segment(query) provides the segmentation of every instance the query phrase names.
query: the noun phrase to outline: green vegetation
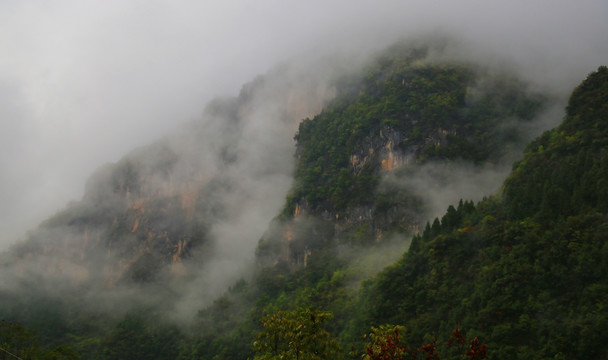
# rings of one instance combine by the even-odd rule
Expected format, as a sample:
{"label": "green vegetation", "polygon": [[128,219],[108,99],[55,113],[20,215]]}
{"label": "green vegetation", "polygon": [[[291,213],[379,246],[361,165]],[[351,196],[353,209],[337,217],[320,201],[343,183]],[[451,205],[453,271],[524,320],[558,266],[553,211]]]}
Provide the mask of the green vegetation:
{"label": "green vegetation", "polygon": [[[434,344],[435,339],[458,327],[472,339],[487,341],[487,351],[493,359],[566,358],[597,358],[606,351],[608,320],[608,289],[605,285],[608,269],[604,260],[608,254],[608,216],[602,197],[589,195],[601,192],[608,152],[605,141],[608,135],[596,121],[606,121],[602,116],[572,126],[572,121],[581,117],[570,112],[560,127],[544,134],[527,148],[523,159],[516,164],[501,193],[485,199],[477,204],[467,200],[449,208],[443,217],[428,224],[423,232],[413,238],[409,251],[397,262],[389,266],[379,275],[364,282],[361,292],[357,292],[355,282],[349,269],[353,264],[337,256],[336,248],[327,244],[312,254],[309,267],[293,270],[277,267],[263,269],[253,284],[259,290],[254,313],[260,316],[296,306],[327,309],[334,313],[334,319],[325,328],[336,338],[341,349],[353,349],[355,358],[366,344],[362,336],[372,327],[378,329],[384,324],[401,324],[406,327],[409,344]],[[605,68],[601,68],[587,79],[596,83],[599,77],[608,84]],[[439,352],[455,359],[463,355],[443,349]],[[607,92],[593,92],[589,97],[606,96]],[[560,165],[569,164],[567,175]],[[562,169],[562,175],[554,174],[554,169]],[[527,188],[541,183],[536,191]]]}
{"label": "green vegetation", "polygon": [[[391,132],[399,135],[394,148],[406,154],[411,153],[417,161],[464,159],[479,163],[498,160],[518,137],[517,130],[504,125],[507,121],[532,119],[542,104],[542,97],[528,94],[524,85],[510,78],[485,75],[482,70],[469,65],[435,64],[423,61],[427,48],[414,49],[395,47],[378,58],[358,82],[353,80],[339,89],[339,95],[321,114],[302,122],[296,135],[299,164],[295,175],[296,185],[288,199],[287,212],[292,213],[296,202],[305,199],[312,209],[338,212],[350,207],[374,204],[374,190],[378,184],[379,156],[387,141],[380,138]],[[358,168],[352,168],[351,156],[371,158]]]}
{"label": "green vegetation", "polygon": [[10,323],[3,320],[0,323],[0,359],[16,359],[29,360],[33,359],[46,360],[77,360],[81,358],[76,351],[67,345],[62,344],[47,350],[40,348],[38,338],[35,333],[16,323]]}
{"label": "green vegetation", "polygon": [[[368,285],[362,298],[372,323],[403,323],[415,339],[425,339],[440,331],[457,325],[487,340],[495,359],[566,358],[600,358],[606,352],[608,321],[608,289],[606,282],[608,267],[605,260],[608,255],[608,215],[604,196],[608,150],[605,105],[608,101],[608,70],[603,66],[573,92],[567,116],[561,126],[546,133],[528,147],[523,160],[516,164],[500,196],[485,199],[476,206],[462,204],[456,209],[450,208],[443,218],[428,225],[424,233],[414,238],[410,249],[400,261],[386,269],[373,283]],[[596,107],[586,106],[582,104],[604,104]],[[590,86],[598,91],[587,91]]]}
{"label": "green vegetation", "polygon": [[[332,339],[331,335],[320,326],[325,322],[332,319],[332,313],[301,308],[291,311],[282,311],[272,314],[268,314],[261,319],[264,329],[257,334],[253,347],[258,355],[253,359],[318,360],[339,358],[340,349],[336,341]],[[449,340],[444,344],[438,343],[438,338],[425,345],[413,346],[402,336],[407,332],[404,326],[385,325],[377,327],[371,327],[372,332],[365,336],[367,342],[363,353],[358,353],[356,349],[351,349],[351,356],[367,360],[441,359],[441,357],[475,359],[488,359],[487,345],[481,343],[477,337],[468,342],[465,335],[458,329],[453,331]]]}
{"label": "green vegetation", "polygon": [[299,309],[294,311],[283,311],[273,314],[268,314],[261,320],[264,330],[257,334],[256,339],[253,344],[254,349],[258,355],[254,356],[254,360],[272,360],[276,359],[293,360],[318,360],[335,358],[337,350],[337,343],[333,340],[328,332],[320,326],[332,318],[331,313],[315,311],[308,309]]}
{"label": "green vegetation", "polygon": [[[602,358],[608,349],[608,182],[608,68],[602,66],[573,91],[563,124],[530,143],[500,192],[477,203],[460,200],[413,238],[407,252],[405,219],[385,215],[402,210],[414,212],[424,205],[412,190],[381,184],[380,155],[388,140],[399,139],[394,149],[412,155],[416,164],[464,159],[476,164],[498,160],[519,137],[508,122],[529,120],[541,107],[541,97],[528,95],[523,85],[507,77],[489,77],[473,66],[424,63],[425,48],[396,47],[379,58],[361,77],[340,80],[338,97],[321,114],[302,123],[297,134],[299,160],[295,183],[280,221],[290,222],[296,205],[307,204],[311,214],[326,217],[299,231],[286,248],[289,252],[306,250],[305,261],[277,261],[257,268],[250,281],[240,281],[208,307],[199,311],[188,326],[178,327],[164,317],[172,310],[156,305],[107,317],[55,297],[46,297],[31,284],[24,285],[29,297],[0,293],[0,317],[15,323],[0,322],[0,347],[22,358],[89,359],[399,359],[404,358],[449,359],[543,359]],[[337,213],[368,206],[372,219],[336,236]],[[157,259],[143,256],[126,276],[138,283],[155,282],[159,276],[153,269]],[[258,256],[281,255],[281,244],[261,241]],[[123,191],[132,171],[124,164],[124,177],[118,177],[116,190]],[[204,223],[190,229],[177,222],[204,240]],[[121,233],[134,233],[133,227],[117,222]],[[369,157],[354,167],[352,156],[363,157]],[[174,204],[163,204],[168,213],[177,207],[177,198]],[[78,220],[78,214],[67,212],[61,215]],[[386,234],[397,235],[392,244]],[[378,243],[377,231],[386,236]],[[156,213],[149,211],[150,224]],[[400,176],[411,174],[407,169]]]}

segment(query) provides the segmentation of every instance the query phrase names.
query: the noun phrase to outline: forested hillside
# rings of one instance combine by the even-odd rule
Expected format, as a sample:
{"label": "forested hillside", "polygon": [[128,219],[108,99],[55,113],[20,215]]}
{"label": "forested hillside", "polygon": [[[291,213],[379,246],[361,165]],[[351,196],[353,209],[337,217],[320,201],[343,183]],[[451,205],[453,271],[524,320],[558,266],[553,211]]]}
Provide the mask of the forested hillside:
{"label": "forested hillside", "polygon": [[[452,61],[448,58],[430,57],[429,52],[440,53],[443,44],[439,42],[415,46],[409,43],[397,44],[380,54],[363,71],[338,80],[337,95],[317,116],[303,120],[295,136],[297,164],[294,182],[282,214],[272,225],[258,246],[258,257],[290,263],[301,263],[316,246],[336,240],[361,245],[386,240],[396,233],[407,234],[418,232],[433,210],[433,199],[438,192],[457,193],[456,186],[466,177],[475,196],[479,196],[485,171],[493,167],[506,169],[514,154],[523,148],[526,130],[548,103],[547,95],[531,91],[526,83],[505,72],[492,71],[478,64]],[[443,208],[450,203],[440,202]]]}
{"label": "forested hillside", "polygon": [[[305,87],[315,100],[306,105],[296,100],[302,91],[287,92],[263,76],[244,88],[238,98],[218,101],[207,109],[214,122],[188,128],[186,137],[169,139],[139,150],[100,171],[89,182],[85,198],[48,220],[31,238],[3,254],[0,265],[10,281],[0,289],[1,310],[0,347],[24,359],[244,359],[307,358],[355,359],[377,359],[381,341],[399,338],[420,350],[417,357],[435,354],[442,359],[462,357],[442,344],[452,335],[456,341],[472,340],[470,360],[488,354],[491,359],[572,358],[599,359],[607,352],[608,248],[608,132],[608,68],[601,67],[572,92],[562,124],[528,143],[531,129],[542,128],[539,118],[555,99],[504,70],[452,59],[443,51],[446,39],[427,44],[400,43],[378,54],[362,69],[331,78],[332,84],[312,82]],[[253,236],[259,239],[252,267],[245,267],[247,256],[228,257],[226,253],[244,251],[231,237]],[[276,134],[295,130],[290,118],[320,107],[297,126],[295,148],[284,141],[270,154]],[[286,191],[285,205],[257,207],[257,197],[268,197],[273,188]],[[218,278],[233,284],[210,304],[197,298],[217,294]],[[261,126],[260,120],[280,113],[279,128]],[[197,144],[184,153],[175,150],[180,139]],[[280,103],[271,108],[259,99],[268,96],[298,109]],[[285,173],[293,171],[293,181],[289,192]],[[241,280],[234,281],[235,268],[243,269]],[[292,353],[292,343],[303,344]]]}
{"label": "forested hillside", "polygon": [[[207,358],[207,354],[221,354],[227,358],[253,356],[252,350],[244,351],[253,338],[246,336],[262,329],[257,319],[266,314],[288,309],[305,308],[329,310],[334,318],[325,324],[344,350],[340,356],[357,356],[363,352],[364,335],[377,323],[369,312],[373,307],[361,298],[359,285],[406,251],[410,234],[415,233],[429,213],[430,202],[427,194],[443,187],[449,188],[455,172],[476,183],[475,170],[467,173],[450,164],[468,164],[470,170],[506,161],[508,153],[522,143],[521,124],[531,123],[540,112],[546,99],[527,91],[525,84],[507,75],[491,76],[475,65],[428,61],[425,48],[409,47],[401,45],[384,52],[363,74],[342,83],[336,98],[317,116],[303,121],[296,136],[298,160],[294,184],[282,214],[275,219],[261,241],[257,251],[260,267],[254,280],[248,284],[243,283],[228,293],[211,308],[201,313],[201,336],[193,340],[200,345],[183,358]],[[436,171],[424,179],[434,182],[421,190],[410,181],[430,166]],[[239,321],[244,302],[252,305],[250,315]],[[465,202],[463,208],[476,208],[472,202]],[[222,331],[218,335],[215,326],[219,321]]]}
{"label": "forested hillside", "polygon": [[[341,241],[329,236],[311,254],[305,267],[294,271],[277,265],[262,270],[253,284],[245,284],[226,295],[214,308],[222,313],[220,323],[229,324],[243,297],[255,303],[253,316],[239,326],[238,330],[220,335],[203,332],[196,355],[205,358],[206,350],[231,358],[236,350],[228,344],[240,343],[239,351],[247,346],[246,334],[262,330],[256,318],[285,309],[306,308],[330,310],[335,316],[325,326],[339,342],[342,357],[356,358],[365,353],[365,335],[373,328],[384,324],[403,325],[405,330],[401,336],[412,344],[433,344],[438,338],[444,341],[458,328],[471,339],[478,338],[487,343],[488,352],[491,359],[568,358],[599,358],[605,353],[607,317],[603,304],[608,301],[605,280],[608,273],[604,263],[607,254],[605,200],[603,196],[606,166],[606,134],[602,133],[608,81],[606,68],[602,67],[573,91],[563,124],[556,129],[547,132],[527,146],[523,160],[517,162],[501,190],[477,203],[465,200],[451,206],[441,218],[428,223],[424,230],[413,238],[411,245],[400,260],[389,266],[377,276],[363,282],[363,289],[358,292],[356,283],[364,280],[383,259],[354,252],[344,256],[332,246]],[[211,328],[218,320],[211,309],[201,314],[204,323]],[[447,359],[457,355],[442,348]],[[370,253],[381,245],[363,248]]]}
{"label": "forested hillside", "polygon": [[602,66],[572,92],[564,122],[556,129],[546,132],[526,148],[523,160],[516,163],[501,192],[474,205],[466,202],[450,208],[444,216],[427,227],[421,235],[415,236],[409,250],[400,261],[386,269],[365,290],[361,306],[371,324],[394,323],[405,325],[412,339],[431,338],[454,327],[460,327],[488,342],[488,346],[495,359],[559,358],[568,359],[599,359],[604,357],[607,349],[608,309],[607,265],[608,251],[608,211],[606,179],[608,175],[608,135],[606,126],[608,110],[608,68]]}

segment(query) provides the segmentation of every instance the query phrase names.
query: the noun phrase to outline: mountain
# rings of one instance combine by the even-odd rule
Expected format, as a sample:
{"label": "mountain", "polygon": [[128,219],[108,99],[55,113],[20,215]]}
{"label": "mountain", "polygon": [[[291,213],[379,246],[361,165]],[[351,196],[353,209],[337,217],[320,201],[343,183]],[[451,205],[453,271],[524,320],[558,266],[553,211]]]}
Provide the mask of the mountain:
{"label": "mountain", "polygon": [[[277,248],[277,242],[291,248],[278,251],[283,255],[289,253],[295,262],[301,261],[316,245],[311,238],[316,237],[318,242],[338,238],[351,243],[378,242],[394,233],[415,233],[434,210],[433,195],[439,193],[452,193],[451,197],[468,195],[455,189],[465,176],[474,192],[494,190],[495,183],[488,189],[479,189],[492,171],[506,171],[506,167],[527,139],[524,131],[542,111],[549,101],[544,95],[530,91],[525,83],[507,74],[492,74],[481,66],[429,58],[429,52],[441,51],[441,42],[437,49],[427,45],[397,44],[380,55],[361,73],[342,80],[337,87],[337,96],[315,118],[303,120],[295,136],[297,141],[295,181],[282,214],[262,240],[258,249],[258,256],[267,256],[265,248]],[[309,221],[314,222],[315,233],[312,237],[306,228]],[[450,203],[440,200],[441,211]]]}
{"label": "mountain", "polygon": [[[59,276],[73,276],[76,282],[98,277],[108,287],[127,282],[145,283],[164,276],[183,273],[184,259],[192,258],[193,251],[202,256],[217,251],[217,238],[229,236],[219,227],[240,226],[239,221],[258,224],[261,233],[274,212],[278,212],[290,185],[292,136],[301,117],[318,112],[332,91],[322,78],[323,71],[316,77],[305,74],[295,66],[284,65],[244,86],[238,97],[217,99],[208,104],[201,119],[183,125],[174,133],[150,145],[134,150],[116,163],[105,165],[92,174],[86,185],[82,200],[73,202],[28,234],[28,239],[15,245],[9,254],[18,261],[41,255],[59,262],[44,272],[57,271]],[[258,238],[254,237],[245,251],[253,253]],[[261,209],[258,197],[263,197]],[[255,212],[250,208],[255,201]],[[261,210],[267,215],[256,214]]]}
{"label": "mountain", "polygon": [[[293,135],[301,118],[317,113],[332,94],[324,69],[309,74],[310,65],[302,62],[282,65],[246,84],[237,96],[217,99],[208,104],[201,118],[182,125],[173,133],[152,144],[134,150],[116,163],[103,165],[88,180],[83,198],[70,204],[29,233],[26,239],[0,255],[1,278],[0,285],[0,318],[17,320],[24,325],[38,329],[43,342],[57,342],[72,333],[91,332],[102,335],[128,312],[138,308],[163,307],[174,321],[186,321],[201,307],[210,303],[243,275],[254,261],[255,247],[267,224],[280,209],[291,183]],[[98,319],[89,325],[87,319]],[[88,330],[80,329],[84,322]]]}
{"label": "mountain", "polygon": [[[605,208],[604,165],[605,68],[600,68],[573,92],[563,124],[535,140],[524,148],[548,124],[544,118],[556,99],[504,70],[451,58],[445,40],[398,44],[378,54],[362,68],[340,68],[340,62],[323,63],[326,69],[285,65],[245,86],[238,97],[215,100],[202,117],[152,145],[137,149],[115,164],[107,164],[89,179],[84,197],[48,220],[2,256],[1,317],[37,329],[41,344],[48,349],[64,342],[88,359],[124,358],[241,359],[253,357],[252,343],[264,314],[300,307],[331,310],[335,317],[328,325],[330,333],[356,358],[369,327],[385,324],[406,325],[408,339],[423,343],[459,327],[487,342],[492,358],[552,356],[596,358],[605,350],[603,302],[605,273],[602,263]],[[565,341],[577,331],[589,328],[582,340]]]}
{"label": "mountain", "polygon": [[527,146],[522,160],[515,163],[512,171],[499,193],[478,203],[460,203],[458,207],[450,207],[443,217],[427,227],[423,233],[414,237],[411,247],[402,259],[382,272],[367,289],[362,301],[368,318],[374,323],[397,323],[405,325],[413,338],[420,339],[457,326],[485,340],[497,359],[561,358],[574,359],[601,359],[606,355],[608,315],[605,305],[608,299],[606,256],[608,255],[606,177],[608,173],[607,140],[608,68],[600,67],[572,92],[563,122],[557,128],[546,132]]}
{"label": "mountain", "polygon": [[[183,358],[251,358],[252,334],[260,330],[257,320],[265,314],[298,307],[331,310],[335,319],[328,325],[345,349],[360,345],[363,336],[374,323],[367,312],[374,307],[359,300],[361,282],[373,279],[374,274],[394,261],[407,249],[409,236],[423,227],[423,220],[432,213],[433,199],[445,194],[483,196],[484,180],[505,178],[510,170],[501,168],[529,135],[524,133],[549,102],[547,97],[528,91],[525,84],[504,73],[499,76],[472,64],[440,62],[427,59],[428,48],[398,45],[379,56],[370,66],[357,76],[340,79],[336,97],[317,116],[303,120],[295,137],[297,141],[295,180],[282,213],[274,219],[257,248],[258,270],[254,280],[234,287],[211,307],[199,313],[197,332],[192,341],[196,345],[183,352]],[[463,181],[467,183],[468,192],[461,190]],[[488,193],[500,185],[494,182]]]}

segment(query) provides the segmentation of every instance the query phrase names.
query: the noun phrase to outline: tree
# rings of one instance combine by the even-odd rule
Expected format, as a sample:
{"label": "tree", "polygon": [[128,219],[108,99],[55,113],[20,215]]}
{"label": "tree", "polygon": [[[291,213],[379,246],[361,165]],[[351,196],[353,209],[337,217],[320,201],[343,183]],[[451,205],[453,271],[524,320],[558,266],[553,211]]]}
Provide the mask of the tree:
{"label": "tree", "polygon": [[79,354],[75,350],[68,346],[63,344],[43,353],[39,358],[41,360],[79,360],[80,358]]}
{"label": "tree", "polygon": [[276,359],[287,360],[310,360],[333,359],[338,351],[338,344],[321,325],[334,317],[331,312],[325,312],[308,309],[298,309],[291,311],[282,311],[272,314],[268,314],[261,319],[264,329],[257,336],[253,344],[254,350],[257,354],[254,360],[272,360]]}
{"label": "tree", "polygon": [[[417,347],[408,345],[408,341],[402,340],[402,336],[405,332],[405,327],[392,325],[382,325],[377,328],[372,327],[372,332],[366,337],[369,339],[366,348],[366,352],[361,359],[366,360],[399,360],[410,359],[440,360],[440,353],[437,346],[437,337],[433,342],[423,345]],[[465,348],[467,340],[460,330],[461,329],[457,329],[452,332],[451,337],[446,343],[441,353],[452,355],[455,358],[471,360],[479,360],[488,358],[486,344],[481,344],[477,337],[470,341],[468,348]],[[457,344],[457,349],[450,348],[453,344]]]}
{"label": "tree", "polygon": [[0,322],[0,360],[9,360],[20,359],[25,360],[29,359],[52,360],[77,360],[81,358],[76,351],[67,345],[62,344],[57,346],[50,350],[44,351],[40,348],[36,334],[32,331],[27,329],[19,324],[6,322],[4,320]]}
{"label": "tree", "polygon": [[362,359],[367,360],[401,360],[408,356],[408,354],[411,350],[411,348],[401,341],[400,334],[404,333],[406,329],[402,326],[382,325],[378,328],[372,327],[372,332],[368,335],[369,341],[366,347],[366,352]]}
{"label": "tree", "polygon": [[13,359],[17,358],[26,359],[34,359],[39,350],[38,340],[35,334],[18,324],[14,323],[11,323],[4,321],[0,321],[0,359]]}

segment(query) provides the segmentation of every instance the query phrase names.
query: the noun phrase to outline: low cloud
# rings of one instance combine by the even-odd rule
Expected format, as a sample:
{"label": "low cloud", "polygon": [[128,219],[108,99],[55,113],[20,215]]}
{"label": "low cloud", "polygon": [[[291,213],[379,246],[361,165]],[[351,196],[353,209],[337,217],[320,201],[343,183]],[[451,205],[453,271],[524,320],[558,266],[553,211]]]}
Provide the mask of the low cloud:
{"label": "low cloud", "polygon": [[282,61],[337,51],[361,56],[384,47],[397,39],[437,30],[464,38],[470,47],[459,51],[462,56],[476,57],[488,53],[487,61],[510,67],[541,86],[567,94],[587,74],[605,62],[608,5],[600,0],[576,2],[540,0],[491,3],[480,1],[411,1],[347,2],[342,0],[296,3],[266,0],[257,2],[143,3],[128,1],[65,1],[48,4],[7,1],[0,4],[0,47],[5,55],[0,61],[1,168],[0,191],[3,206],[0,215],[3,231],[0,246],[5,247],[66,203],[82,197],[84,180],[103,163],[117,160],[133,148],[151,142],[188,120],[198,118],[203,105],[216,95],[235,95],[242,84]]}
{"label": "low cloud", "polygon": [[[35,4],[11,1],[0,4],[0,47],[6,55],[0,61],[0,168],[1,228],[0,249],[6,249],[29,230],[74,199],[90,200],[85,193],[86,178],[103,164],[116,162],[133,149],[158,140],[177,158],[169,174],[154,173],[146,179],[147,193],[166,191],[187,192],[192,184],[222,183],[204,201],[214,215],[206,225],[211,241],[198,251],[215,254],[207,263],[197,264],[194,256],[184,264],[194,276],[185,280],[174,306],[179,318],[185,318],[217,296],[241,276],[252,262],[257,241],[281,208],[292,181],[294,144],[293,136],[301,119],[314,116],[334,93],[329,84],[335,76],[360,66],[370,55],[398,39],[447,33],[459,40],[435,58],[481,62],[494,71],[513,72],[540,92],[548,90],[561,100],[537,120],[522,126],[529,139],[560,121],[567,95],[587,74],[603,64],[608,46],[608,5],[602,1],[516,1],[500,4],[477,1],[388,1],[370,2],[334,1],[293,3],[266,0],[259,2],[141,3],[129,1],[91,2],[66,1],[52,4]],[[464,163],[423,165],[417,174],[398,183],[425,195],[429,218],[442,215],[448,205],[494,193],[510,170],[510,160],[503,165],[474,166]],[[38,289],[60,294],[66,278],[71,285],[95,275],[76,261],[44,256],[24,260],[39,267],[15,268],[10,282],[2,281],[5,291],[29,281],[46,285]],[[155,302],[154,288],[124,288],[117,285],[111,293],[103,287],[79,289],[81,298],[111,312],[116,309],[111,299],[133,299],[133,303]],[[69,228],[58,228],[42,236],[49,245],[82,241],[82,235]],[[119,200],[109,197],[105,206],[111,211]],[[145,163],[146,156],[133,157]],[[507,154],[516,160],[519,153]]]}

